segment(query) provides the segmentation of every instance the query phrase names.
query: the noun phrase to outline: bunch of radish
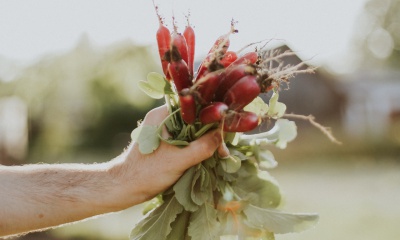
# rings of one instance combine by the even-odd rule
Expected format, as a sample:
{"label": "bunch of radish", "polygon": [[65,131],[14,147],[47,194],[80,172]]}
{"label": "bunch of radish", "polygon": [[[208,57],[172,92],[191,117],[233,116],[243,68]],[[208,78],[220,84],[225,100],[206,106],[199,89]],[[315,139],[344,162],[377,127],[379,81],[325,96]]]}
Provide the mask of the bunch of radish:
{"label": "bunch of radish", "polygon": [[[147,76],[147,81],[140,81],[138,86],[152,98],[165,98],[170,115],[158,126],[139,125],[132,133],[132,138],[138,145],[141,154],[149,154],[156,150],[161,141],[178,146],[185,146],[208,131],[217,128],[221,130],[225,146],[229,150],[230,156],[222,157],[217,153],[199,164],[188,169],[173,186],[149,202],[145,207],[146,217],[135,226],[130,236],[132,240],[161,239],[171,240],[182,239],[200,240],[229,239],[258,239],[273,240],[275,233],[286,233],[304,230],[316,223],[318,216],[314,214],[293,214],[276,210],[281,200],[279,188],[267,171],[277,165],[269,146],[285,149],[287,143],[296,138],[297,130],[294,122],[282,118],[286,109],[285,104],[278,102],[279,91],[283,83],[297,73],[310,71],[302,63],[292,66],[284,63],[282,59],[293,53],[259,49],[246,52],[229,50],[231,35],[238,32],[233,21],[228,32],[218,37],[198,68],[194,70],[195,48],[195,32],[188,22],[183,32],[179,32],[175,22],[171,30],[166,27],[161,17],[159,17],[159,27],[156,36],[163,74],[151,73]],[[266,118],[276,125],[267,131],[251,134],[245,133],[258,127]],[[272,91],[268,104],[258,95]],[[167,139],[160,133],[165,126],[171,136]]]}
{"label": "bunch of radish", "polygon": [[258,126],[260,119],[255,113],[243,110],[243,108],[255,99],[261,93],[267,92],[273,88],[272,81],[267,74],[262,74],[261,59],[255,50],[239,56],[235,51],[228,51],[230,43],[230,35],[237,32],[232,21],[230,31],[217,39],[198,69],[194,72],[195,34],[193,29],[188,23],[183,33],[179,33],[175,25],[172,32],[165,26],[160,17],[160,24],[157,34],[157,39],[159,54],[166,79],[173,82],[175,89],[179,95],[180,109],[182,118],[186,124],[194,124],[197,120],[203,124],[221,123],[225,132],[244,132],[252,130]]}

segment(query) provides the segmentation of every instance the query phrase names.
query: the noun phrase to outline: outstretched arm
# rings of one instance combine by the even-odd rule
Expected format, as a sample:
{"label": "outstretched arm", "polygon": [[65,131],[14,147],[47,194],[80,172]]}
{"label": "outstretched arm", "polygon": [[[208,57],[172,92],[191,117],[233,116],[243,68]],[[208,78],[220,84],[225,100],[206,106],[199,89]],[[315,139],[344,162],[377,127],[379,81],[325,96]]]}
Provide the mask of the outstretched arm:
{"label": "outstretched arm", "polygon": [[[8,167],[0,166],[0,237],[48,228],[76,221],[97,215],[121,210],[150,199],[176,182],[186,169],[201,162],[211,156],[221,143],[220,133],[216,130],[205,135],[184,148],[179,148],[162,142],[159,148],[151,154],[143,155],[139,152],[137,144],[130,145],[125,152],[110,162],[98,164],[40,164]],[[147,114],[143,124],[152,125],[158,125],[168,115],[167,110],[164,106],[153,110]],[[222,147],[218,150],[222,156],[228,153]]]}

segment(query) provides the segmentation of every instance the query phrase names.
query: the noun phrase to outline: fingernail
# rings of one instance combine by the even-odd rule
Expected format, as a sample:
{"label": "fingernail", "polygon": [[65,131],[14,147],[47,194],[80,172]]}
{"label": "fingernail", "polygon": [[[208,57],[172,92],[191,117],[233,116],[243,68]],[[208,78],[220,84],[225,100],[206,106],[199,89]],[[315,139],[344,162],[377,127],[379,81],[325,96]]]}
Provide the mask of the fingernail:
{"label": "fingernail", "polygon": [[216,140],[218,144],[222,141],[222,139],[221,132],[219,130],[215,130],[214,137]]}
{"label": "fingernail", "polygon": [[218,154],[220,158],[225,158],[229,156],[230,154],[229,150],[224,142],[222,142],[220,146],[218,148]]}

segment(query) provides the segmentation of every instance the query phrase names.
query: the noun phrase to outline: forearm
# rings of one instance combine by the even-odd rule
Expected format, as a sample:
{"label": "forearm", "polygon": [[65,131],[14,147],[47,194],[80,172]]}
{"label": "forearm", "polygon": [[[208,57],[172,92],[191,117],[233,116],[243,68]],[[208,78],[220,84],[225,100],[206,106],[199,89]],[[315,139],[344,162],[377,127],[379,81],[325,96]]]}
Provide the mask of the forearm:
{"label": "forearm", "polygon": [[109,173],[113,162],[110,163],[85,165],[81,164],[32,165],[11,167],[0,167],[0,236],[10,235],[35,230],[43,229],[62,224],[76,221],[104,213],[121,210],[126,207],[115,200],[122,197],[119,187],[118,178]]}

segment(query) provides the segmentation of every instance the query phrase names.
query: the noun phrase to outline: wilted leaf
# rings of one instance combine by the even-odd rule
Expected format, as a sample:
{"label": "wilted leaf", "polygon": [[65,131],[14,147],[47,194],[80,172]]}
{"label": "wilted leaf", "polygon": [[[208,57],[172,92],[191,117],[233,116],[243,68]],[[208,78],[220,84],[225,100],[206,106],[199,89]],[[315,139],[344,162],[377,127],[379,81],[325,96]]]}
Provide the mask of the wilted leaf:
{"label": "wilted leaf", "polygon": [[318,215],[314,214],[295,214],[277,211],[275,210],[262,208],[249,204],[243,211],[247,218],[246,223],[250,226],[255,228],[264,229],[276,233],[284,233],[299,232],[308,229],[312,227],[317,223],[318,219]]}
{"label": "wilted leaf", "polygon": [[219,239],[220,224],[217,220],[217,210],[209,203],[205,203],[200,207],[198,211],[192,213],[190,220],[190,224],[188,230],[189,235],[192,240],[214,240]]}
{"label": "wilted leaf", "polygon": [[174,221],[177,215],[183,211],[183,207],[179,203],[173,195],[169,195],[162,205],[151,212],[144,219],[138,223],[132,231],[130,237],[131,240],[144,240],[165,239],[170,232],[171,232],[171,228],[170,224]]}

